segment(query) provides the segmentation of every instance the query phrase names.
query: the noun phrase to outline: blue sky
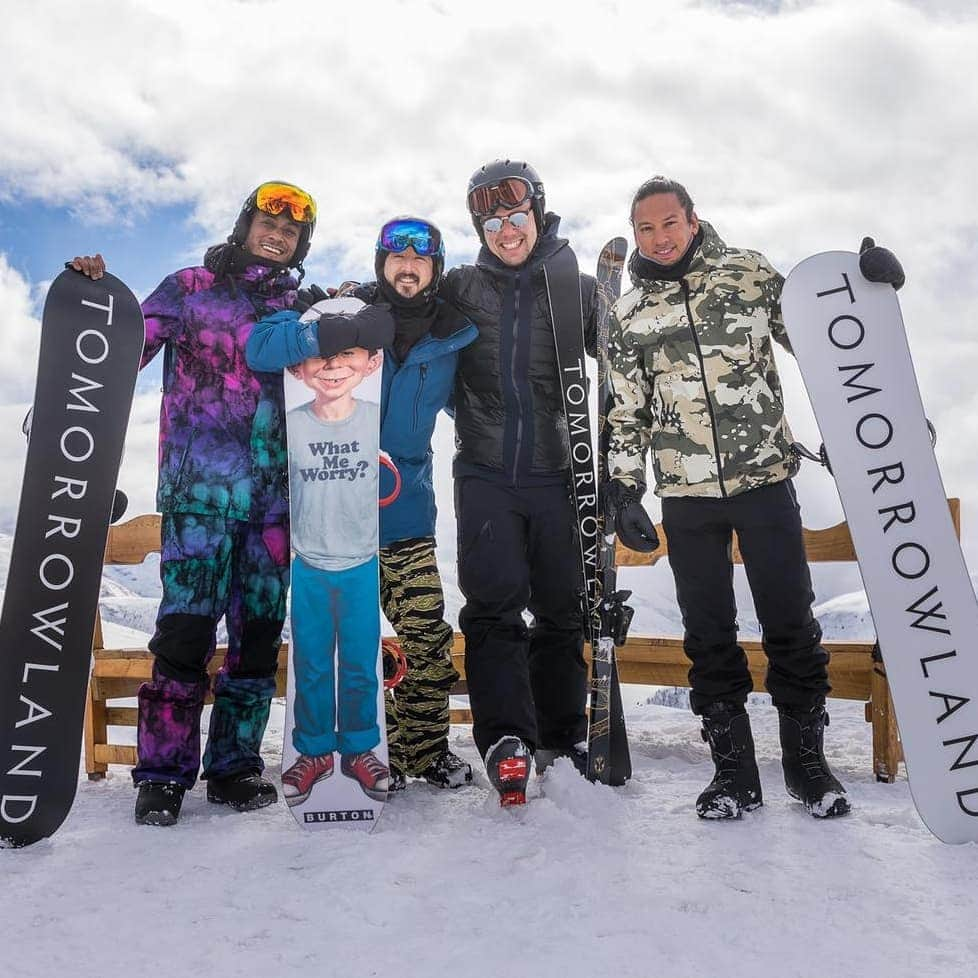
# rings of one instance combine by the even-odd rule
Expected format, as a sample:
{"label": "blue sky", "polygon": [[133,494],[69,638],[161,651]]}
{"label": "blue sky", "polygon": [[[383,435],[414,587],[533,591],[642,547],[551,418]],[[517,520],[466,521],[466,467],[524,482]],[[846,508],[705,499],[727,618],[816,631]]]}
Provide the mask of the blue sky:
{"label": "blue sky", "polygon": [[[0,96],[0,398],[0,530],[11,525],[24,444],[16,429],[29,401],[43,286],[75,252],[101,249],[111,269],[143,297],[172,269],[199,261],[206,245],[225,239],[244,197],[265,178],[287,178],[311,190],[321,208],[306,281],[331,282],[370,275],[376,229],[390,215],[412,211],[435,219],[445,234],[449,265],[473,257],[478,244],[462,204],[468,175],[497,155],[529,159],[537,168],[585,269],[591,266],[604,239],[627,232],[627,206],[636,185],[658,172],[684,181],[704,218],[731,244],[761,250],[782,272],[815,251],[856,248],[866,232],[898,253],[909,275],[901,300],[925,405],[940,434],[938,453],[948,491],[974,501],[975,519],[964,505],[965,551],[978,564],[978,476],[971,447],[978,443],[978,285],[973,258],[978,252],[978,78],[974,71],[978,15],[963,1],[805,0],[752,4],[673,0],[666,18],[638,0],[533,4],[522,9],[517,33],[491,7],[391,0],[326,8],[310,0],[214,0],[210,3],[40,0],[7,6],[0,46],[6,77]],[[138,505],[152,507],[159,377],[143,377],[130,428],[127,462],[144,491]],[[813,469],[798,480],[808,525],[825,526],[842,517],[831,479]],[[780,363],[795,435],[817,446],[819,436],[797,370],[787,356]]]}

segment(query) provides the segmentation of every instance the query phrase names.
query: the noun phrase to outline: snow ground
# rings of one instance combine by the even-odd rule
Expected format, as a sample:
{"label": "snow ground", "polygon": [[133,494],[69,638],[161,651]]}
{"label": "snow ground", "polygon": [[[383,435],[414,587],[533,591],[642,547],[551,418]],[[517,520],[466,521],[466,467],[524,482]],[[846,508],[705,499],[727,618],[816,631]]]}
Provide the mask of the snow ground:
{"label": "snow ground", "polygon": [[[133,792],[127,768],[113,766],[106,780],[90,783],[81,771],[74,811],[56,836],[26,850],[0,850],[0,931],[4,936],[0,978],[128,978],[145,972],[220,978],[306,973],[317,978],[365,978],[369,976],[480,978],[604,978],[798,978],[842,974],[850,978],[911,978],[974,973],[978,952],[978,846],[948,847],[931,837],[915,814],[906,781],[877,785],[871,772],[871,731],[859,702],[832,701],[826,754],[849,788],[855,811],[845,820],[817,823],[783,793],[775,717],[765,696],[753,696],[750,705],[765,796],[765,807],[735,823],[705,823],[694,816],[692,804],[713,770],[684,691],[630,686],[624,689],[635,777],[622,789],[590,785],[564,760],[533,785],[526,809],[501,811],[487,782],[467,727],[453,727],[452,746],[476,768],[476,784],[449,794],[416,781],[388,807],[371,835],[337,826],[316,833],[299,828],[283,804],[243,816],[207,803],[201,785],[187,796],[180,824],[170,829],[137,827],[132,820]],[[156,614],[158,567],[149,561],[141,568],[112,568],[103,584],[102,608],[108,645],[144,645]],[[681,630],[667,567],[625,571],[623,586],[636,588],[636,634],[678,634]],[[873,629],[863,593],[822,595],[817,610],[828,638],[870,638]],[[276,702],[264,747],[270,778],[279,779],[284,709]],[[451,619],[460,604],[449,545],[440,557]],[[745,636],[757,631],[742,580],[737,585]],[[10,539],[0,534],[0,583],[5,579]]]}
{"label": "snow ground", "polygon": [[[818,823],[786,797],[781,783],[775,714],[760,696],[751,710],[766,801],[764,808],[734,823],[704,823],[692,815],[692,801],[711,775],[707,752],[689,712],[648,703],[650,689],[625,687],[635,778],[621,790],[587,783],[563,760],[534,785],[525,810],[499,809],[466,727],[452,728],[452,747],[476,766],[476,784],[450,794],[416,781],[390,803],[372,834],[336,827],[314,833],[298,827],[283,804],[242,815],[208,804],[200,786],[187,796],[180,824],[171,829],[137,827],[131,818],[134,794],[126,768],[114,767],[104,782],[80,781],[74,810],[59,833],[30,849],[0,851],[5,896],[0,913],[6,976],[13,978],[117,978],[150,972],[216,976],[252,976],[306,972],[319,978],[358,978],[371,975],[566,978],[594,975],[640,978],[849,975],[864,978],[968,974],[978,956],[977,846],[946,847],[929,835],[914,813],[906,781],[877,785],[871,773],[870,728],[858,703],[833,701],[828,756],[849,787],[855,810],[847,819]],[[276,703],[264,748],[271,778],[279,778],[283,708]]]}

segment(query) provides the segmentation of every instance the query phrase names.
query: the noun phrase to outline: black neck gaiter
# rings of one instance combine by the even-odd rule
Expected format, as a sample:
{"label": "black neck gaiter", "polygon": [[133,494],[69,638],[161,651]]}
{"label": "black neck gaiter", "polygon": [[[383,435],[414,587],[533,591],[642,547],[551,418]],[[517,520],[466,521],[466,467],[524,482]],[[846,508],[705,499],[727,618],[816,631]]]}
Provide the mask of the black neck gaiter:
{"label": "black neck gaiter", "polygon": [[630,263],[630,269],[635,276],[642,279],[656,281],[662,280],[669,281],[677,281],[685,275],[704,237],[702,226],[693,237],[681,258],[676,262],[670,265],[663,265],[645,257],[636,249]]}

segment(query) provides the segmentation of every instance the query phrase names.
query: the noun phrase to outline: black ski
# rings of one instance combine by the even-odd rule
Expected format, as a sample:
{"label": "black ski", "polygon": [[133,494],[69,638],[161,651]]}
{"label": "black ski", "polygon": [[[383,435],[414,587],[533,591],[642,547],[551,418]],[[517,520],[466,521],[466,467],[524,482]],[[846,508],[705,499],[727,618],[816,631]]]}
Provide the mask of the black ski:
{"label": "black ski", "polygon": [[108,274],[96,282],[70,269],[61,273],[50,286],[43,313],[39,361],[24,477],[0,627],[0,842],[15,846],[29,845],[55,832],[69,812],[77,787],[81,736],[104,551],[144,333],[139,302],[122,282]]}
{"label": "black ski", "polygon": [[600,303],[597,333],[598,391],[598,458],[597,462],[598,508],[597,598],[595,608],[592,678],[590,714],[588,778],[617,786],[631,778],[631,766],[617,666],[615,648],[623,643],[634,611],[624,603],[632,592],[616,590],[615,533],[606,527],[605,513],[600,488],[608,478],[607,459],[608,436],[607,415],[613,399],[609,373],[608,342],[611,307],[619,296],[627,246],[626,238],[618,237],[606,243],[599,256],[597,270]]}
{"label": "black ski", "polygon": [[[576,257],[570,247],[564,247],[544,265],[552,318],[565,415],[570,443],[573,494],[577,513],[579,547],[584,584],[583,605],[585,612],[586,634],[592,650],[591,690],[588,775],[590,779],[620,786],[630,777],[631,768],[613,645],[609,657],[606,644],[599,646],[604,616],[599,604],[599,515],[586,376],[583,322],[579,272]],[[607,337],[607,314],[610,308],[603,290],[610,279],[606,277],[599,288],[600,319]],[[624,251],[616,269],[619,284],[624,255]]]}

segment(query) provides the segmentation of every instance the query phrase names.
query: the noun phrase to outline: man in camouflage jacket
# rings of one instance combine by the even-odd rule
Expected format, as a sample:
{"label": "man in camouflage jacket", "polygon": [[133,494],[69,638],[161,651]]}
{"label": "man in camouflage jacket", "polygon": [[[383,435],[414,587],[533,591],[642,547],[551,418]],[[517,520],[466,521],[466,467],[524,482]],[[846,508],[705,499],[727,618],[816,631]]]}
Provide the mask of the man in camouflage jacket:
{"label": "man in camouflage jacket", "polygon": [[[650,550],[657,546],[656,532],[640,501],[645,489],[645,455],[650,451],[685,631],[684,647],[690,662],[691,708],[700,715],[716,768],[715,778],[697,800],[697,813],[704,818],[736,817],[761,805],[762,796],[745,702],[753,686],[743,650],[738,644],[731,553],[732,531],[736,530],[768,657],[767,687],[779,712],[784,774],[788,790],[816,817],[843,815],[850,809],[844,789],[828,768],[822,752],[828,660],[811,607],[814,597],[802,536],[800,513],[791,478],[798,470],[773,351],[774,340],[790,351],[779,307],[783,278],[760,253],[727,247],[710,225],[697,219],[689,193],[676,182],[657,176],[638,189],[631,208],[637,249],[628,264],[634,287],[615,304],[610,329],[611,378],[615,393],[608,458],[610,478],[606,494],[619,537],[631,549]],[[903,272],[894,256],[866,239],[860,258],[863,275],[900,286]]]}

